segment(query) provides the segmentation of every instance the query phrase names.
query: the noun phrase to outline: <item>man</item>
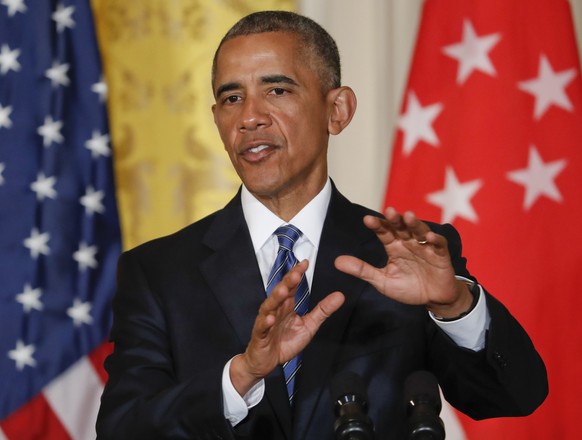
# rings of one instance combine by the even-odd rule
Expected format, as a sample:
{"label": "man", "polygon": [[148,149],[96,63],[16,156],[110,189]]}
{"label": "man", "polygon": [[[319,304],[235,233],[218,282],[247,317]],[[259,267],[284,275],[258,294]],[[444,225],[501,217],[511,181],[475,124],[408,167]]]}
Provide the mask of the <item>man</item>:
{"label": "man", "polygon": [[[338,51],[333,40],[319,25],[304,17],[286,12],[261,12],[243,18],[225,36],[216,53],[213,68],[214,118],[224,145],[244,187],[224,209],[168,237],[152,241],[122,255],[119,264],[118,292],[114,301],[113,354],[106,363],[109,374],[96,429],[100,438],[333,439],[333,398],[327,391],[331,377],[346,370],[360,375],[369,391],[369,414],[374,423],[378,439],[403,439],[406,419],[402,383],[414,370],[429,369],[435,374],[449,402],[473,418],[531,414],[548,393],[545,367],[525,332],[503,306],[480,287],[466,269],[459,236],[451,226],[422,223],[410,212],[401,214],[389,208],[384,217],[349,202],[334,187],[327,174],[327,150],[329,134],[339,134],[350,122],[357,104],[353,90],[341,85]],[[277,268],[280,255],[301,260],[279,280]],[[295,373],[288,376],[287,365],[293,365]],[[279,226],[293,224],[281,234]],[[300,311],[307,302],[309,312]]]}

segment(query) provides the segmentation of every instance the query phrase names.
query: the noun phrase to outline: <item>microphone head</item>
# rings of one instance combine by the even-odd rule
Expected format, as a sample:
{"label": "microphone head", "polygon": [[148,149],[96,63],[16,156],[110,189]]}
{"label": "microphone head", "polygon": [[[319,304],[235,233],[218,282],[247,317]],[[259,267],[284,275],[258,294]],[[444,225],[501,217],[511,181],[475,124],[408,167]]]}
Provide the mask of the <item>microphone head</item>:
{"label": "microphone head", "polygon": [[409,411],[415,406],[422,404],[427,404],[434,408],[437,413],[440,413],[442,406],[438,386],[438,382],[435,376],[428,371],[420,370],[414,372],[408,376],[404,384],[404,397]]}
{"label": "microphone head", "polygon": [[367,409],[367,390],[360,376],[350,371],[342,371],[335,375],[330,382],[330,390],[331,396],[335,401],[337,406],[352,402],[357,402]]}

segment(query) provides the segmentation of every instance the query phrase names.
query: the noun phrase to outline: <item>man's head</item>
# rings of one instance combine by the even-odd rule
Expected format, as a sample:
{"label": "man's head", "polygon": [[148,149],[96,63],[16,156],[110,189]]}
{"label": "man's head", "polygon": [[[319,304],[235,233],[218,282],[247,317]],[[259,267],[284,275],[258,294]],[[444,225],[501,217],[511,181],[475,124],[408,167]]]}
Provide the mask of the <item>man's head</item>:
{"label": "man's head", "polygon": [[[228,33],[216,54],[213,69],[213,91],[216,101],[212,108],[215,122],[226,150],[234,167],[247,189],[269,209],[281,218],[288,220],[312,199],[323,187],[327,179],[327,149],[330,134],[338,134],[349,124],[356,108],[356,97],[349,87],[334,85],[339,84],[339,62],[333,63],[335,68],[327,68],[310,47],[303,33],[286,30],[295,22],[294,28],[318,29],[309,33],[311,42],[322,32],[333,44],[333,51],[337,55],[337,49],[328,34],[310,20],[295,14],[278,12],[265,14],[270,17],[286,17],[282,20],[272,18],[260,24],[261,13],[245,18]],[[280,21],[287,24],[284,30],[271,30],[276,23],[276,29],[281,29]]]}
{"label": "man's head", "polygon": [[212,68],[212,84],[214,89],[215,81],[217,55],[225,42],[236,37],[269,32],[286,32],[296,34],[302,42],[306,57],[309,61],[309,65],[318,72],[323,91],[326,92],[331,89],[341,87],[341,71],[339,51],[335,42],[328,32],[317,23],[309,18],[292,12],[284,11],[262,11],[248,15],[237,22],[225,35],[221,41],[215,53]]}

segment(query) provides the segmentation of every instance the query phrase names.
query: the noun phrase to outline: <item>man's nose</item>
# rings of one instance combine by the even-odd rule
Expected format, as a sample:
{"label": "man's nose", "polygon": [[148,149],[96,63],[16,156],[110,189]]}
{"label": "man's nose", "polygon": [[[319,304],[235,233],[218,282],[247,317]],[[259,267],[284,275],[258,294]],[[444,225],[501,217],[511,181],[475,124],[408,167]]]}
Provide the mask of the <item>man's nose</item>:
{"label": "man's nose", "polygon": [[240,122],[240,131],[249,130],[255,130],[264,127],[269,126],[271,122],[270,114],[265,103],[261,99],[247,96],[244,102]]}

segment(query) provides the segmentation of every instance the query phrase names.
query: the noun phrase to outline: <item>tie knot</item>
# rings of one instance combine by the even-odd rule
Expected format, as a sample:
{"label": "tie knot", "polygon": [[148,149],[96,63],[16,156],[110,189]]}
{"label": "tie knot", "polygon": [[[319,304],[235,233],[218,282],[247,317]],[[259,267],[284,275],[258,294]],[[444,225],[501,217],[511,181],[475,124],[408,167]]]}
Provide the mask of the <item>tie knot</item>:
{"label": "tie knot", "polygon": [[297,228],[290,224],[278,227],[274,234],[278,237],[279,246],[287,249],[288,250],[292,250],[295,243],[302,235],[302,232]]}

